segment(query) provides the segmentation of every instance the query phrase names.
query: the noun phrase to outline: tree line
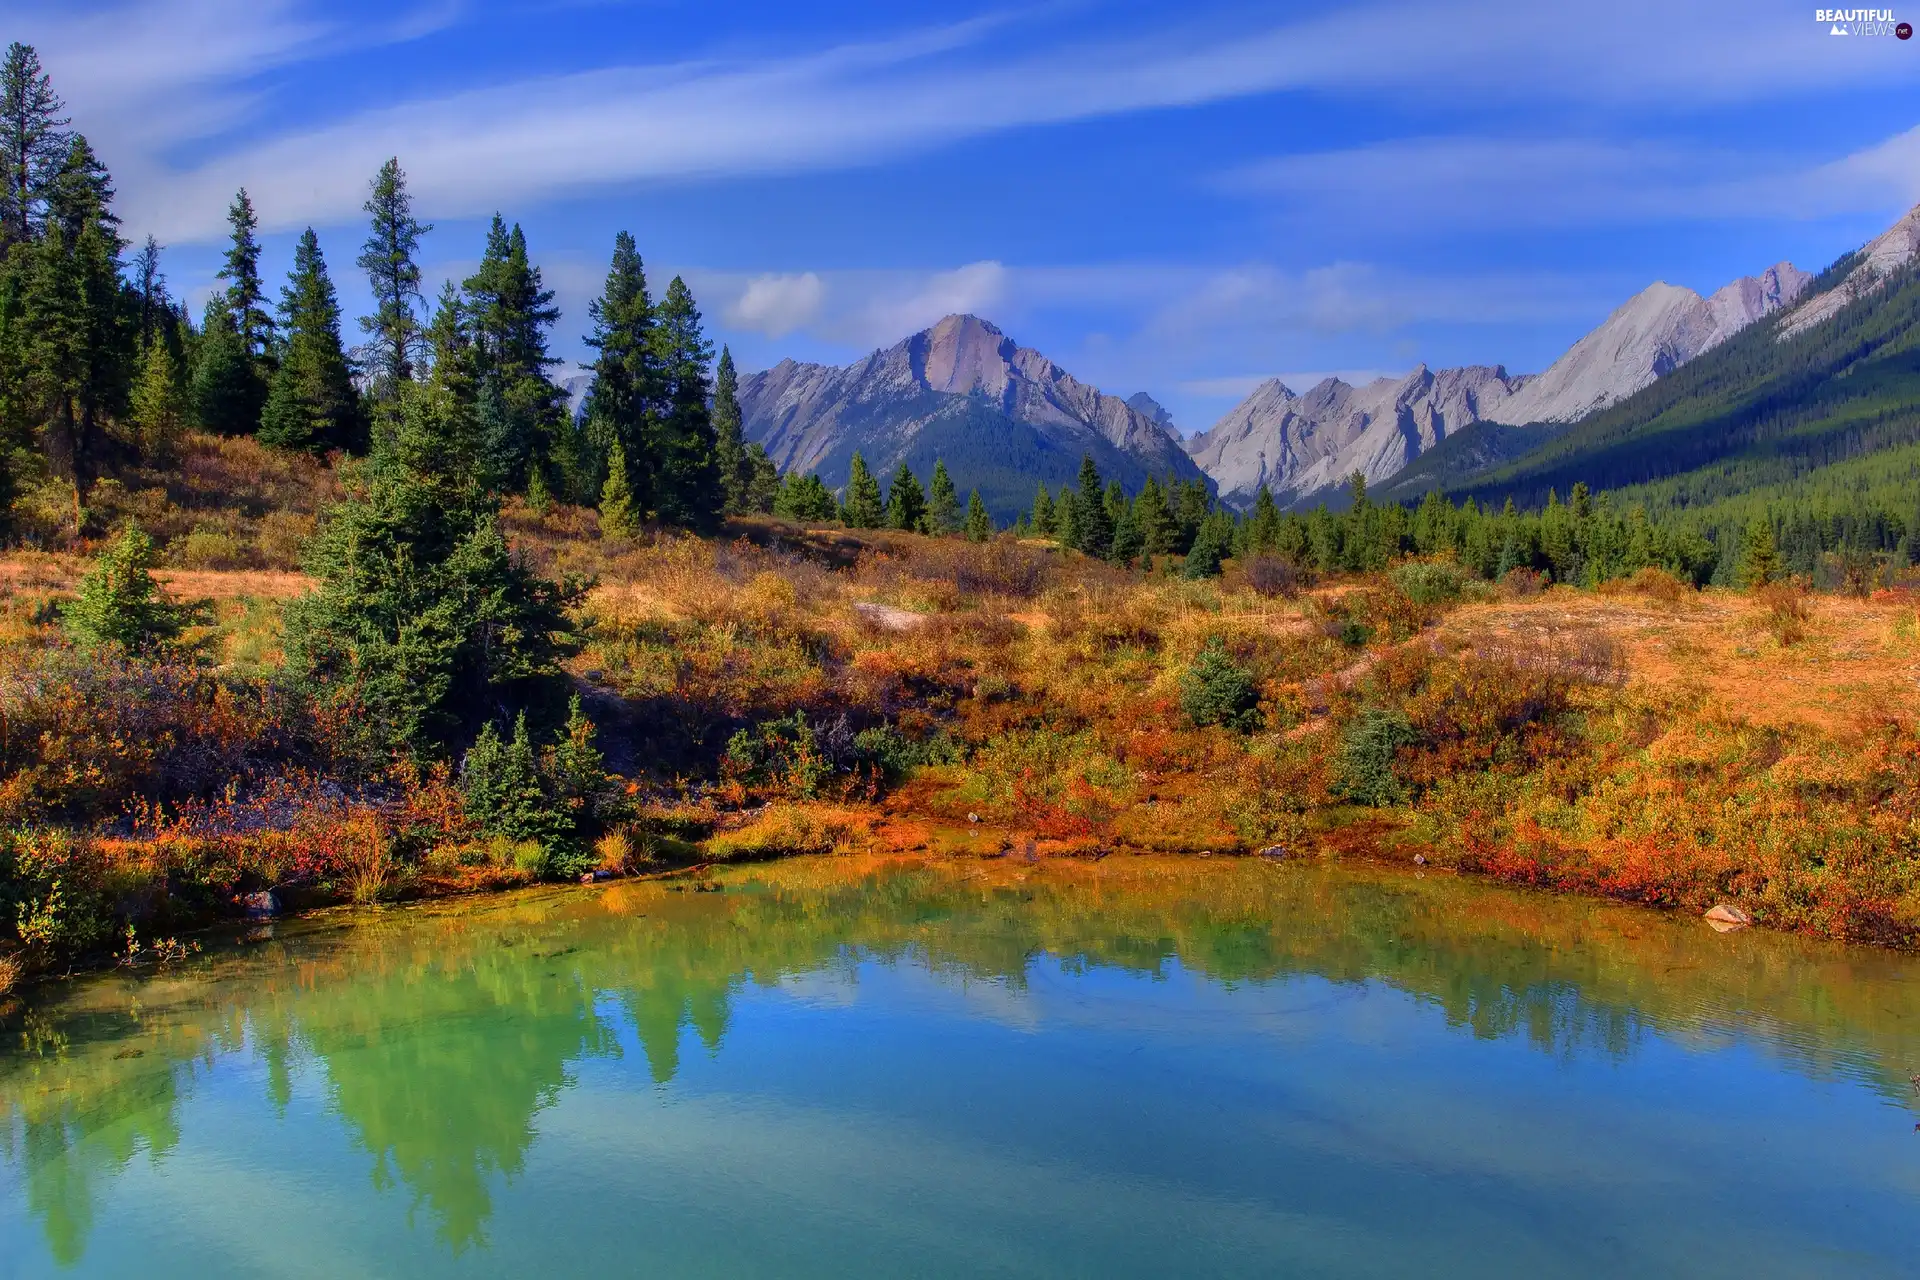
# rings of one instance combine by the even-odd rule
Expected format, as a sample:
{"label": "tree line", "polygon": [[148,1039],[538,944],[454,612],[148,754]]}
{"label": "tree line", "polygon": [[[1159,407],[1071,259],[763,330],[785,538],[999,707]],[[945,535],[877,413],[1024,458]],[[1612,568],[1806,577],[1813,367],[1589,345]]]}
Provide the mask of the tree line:
{"label": "tree line", "polygon": [[520,227],[494,215],[477,271],[425,302],[418,254],[432,227],[415,216],[400,162],[390,159],[369,183],[367,235],[354,264],[366,274],[375,310],[357,321],[364,343],[348,348],[338,294],[317,232],[305,229],[276,300],[262,278],[258,212],[247,190],[237,192],[227,213],[230,234],[216,290],[197,322],[168,291],[159,245],[150,237],[129,255],[108,170],[70,121],[33,47],[15,42],[0,71],[0,435],[0,500],[24,482],[54,480],[70,485],[78,534],[89,488],[116,468],[139,462],[164,464],[183,431],[192,427],[290,450],[365,454],[395,434],[410,395],[429,390],[466,421],[467,463],[490,492],[603,506],[616,533],[648,521],[706,530],[724,513],[773,509],[780,481],[763,448],[744,442],[731,353],[714,353],[692,293],[678,276],[654,299],[632,235],[618,234],[602,295],[590,305],[591,387],[577,416],[552,378],[551,334],[560,317]]}

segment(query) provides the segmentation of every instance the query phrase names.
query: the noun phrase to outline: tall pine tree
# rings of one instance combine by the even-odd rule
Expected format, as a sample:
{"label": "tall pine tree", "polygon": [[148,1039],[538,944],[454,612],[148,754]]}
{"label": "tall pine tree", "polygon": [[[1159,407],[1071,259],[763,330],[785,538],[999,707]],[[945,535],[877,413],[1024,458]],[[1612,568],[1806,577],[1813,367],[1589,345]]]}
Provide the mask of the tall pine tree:
{"label": "tall pine tree", "polygon": [[755,472],[753,457],[743,438],[742,410],[739,404],[737,372],[729,350],[723,346],[716,366],[712,402],[712,423],[715,441],[715,464],[724,489],[726,510],[732,514],[751,510],[750,498]]}
{"label": "tall pine tree", "polygon": [[926,513],[926,500],[924,491],[908,464],[903,461],[895,474],[889,487],[887,510],[888,527],[906,531],[921,531]]}
{"label": "tall pine tree", "polygon": [[[471,330],[476,383],[483,387],[491,382],[504,404],[510,431],[500,447],[508,486],[529,485],[535,468],[544,472],[553,459],[555,440],[563,426],[563,394],[545,375],[559,360],[548,354],[547,333],[559,317],[552,292],[544,287],[540,271],[529,262],[524,233],[516,223],[510,231],[496,213],[479,269],[463,284]],[[567,496],[591,500],[596,494],[574,492]],[[587,477],[569,477],[584,485]]]}
{"label": "tall pine tree", "polygon": [[359,443],[359,401],[341,339],[339,303],[314,230],[308,227],[296,245],[293,267],[280,299],[280,329],[283,341],[262,420],[260,440],[282,448],[320,451],[331,448],[351,448]]}
{"label": "tall pine tree", "polygon": [[1074,496],[1075,522],[1078,549],[1095,558],[1104,559],[1110,554],[1113,537],[1113,521],[1107,507],[1105,489],[1096,465],[1090,455],[1083,455],[1079,476],[1079,487]]}
{"label": "tall pine tree", "polygon": [[630,233],[617,233],[613,255],[601,296],[588,305],[593,328],[584,341],[598,353],[591,367],[592,381],[583,407],[587,437],[603,455],[618,444],[624,453],[630,497],[638,510],[650,509],[654,490],[651,424],[662,395],[652,336],[653,316],[642,260]]}
{"label": "tall pine tree", "polygon": [[660,412],[653,424],[653,454],[656,470],[654,508],[661,521],[700,530],[712,529],[724,508],[724,494],[715,461],[714,429],[709,406],[711,347],[701,328],[701,316],[685,281],[675,276],[656,310],[653,343],[663,391]]}
{"label": "tall pine tree", "polygon": [[14,41],[0,63],[0,258],[12,246],[38,237],[46,187],[65,164],[70,150],[63,107],[33,47]]}
{"label": "tall pine tree", "polygon": [[356,264],[366,273],[375,304],[375,313],[358,321],[370,340],[366,361],[375,397],[384,403],[396,401],[401,388],[413,380],[416,359],[424,344],[417,306],[424,305],[418,256],[420,238],[433,229],[414,218],[404,175],[395,156],[384,163],[370,184],[370,195],[363,208],[371,220],[369,233]]}
{"label": "tall pine tree", "polygon": [[879,484],[868,468],[861,452],[855,451],[851,457],[849,477],[841,510],[841,519],[849,528],[879,528],[885,515]]}
{"label": "tall pine tree", "polygon": [[930,483],[927,516],[929,532],[944,536],[959,531],[963,518],[956,488],[942,460],[936,459],[933,475]]}

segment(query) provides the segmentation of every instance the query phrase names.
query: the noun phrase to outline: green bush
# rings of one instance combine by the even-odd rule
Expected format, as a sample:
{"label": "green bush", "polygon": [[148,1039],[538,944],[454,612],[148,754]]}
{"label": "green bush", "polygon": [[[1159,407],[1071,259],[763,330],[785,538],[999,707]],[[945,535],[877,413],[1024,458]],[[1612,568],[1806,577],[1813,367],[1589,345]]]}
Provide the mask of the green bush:
{"label": "green bush", "polygon": [[1219,725],[1242,732],[1252,732],[1262,727],[1264,719],[1259,708],[1259,691],[1251,673],[1234,663],[1218,636],[1211,638],[1181,679],[1181,700],[1183,709],[1196,726]]}
{"label": "green bush", "polygon": [[537,875],[573,876],[593,863],[588,848],[607,818],[612,798],[602,755],[593,744],[594,729],[576,697],[571,701],[568,721],[554,745],[538,753],[531,742],[524,714],[517,717],[511,739],[503,739],[494,725],[486,725],[463,761],[461,780],[465,812],[485,833],[542,850],[538,867],[517,853],[515,861],[521,870]]}
{"label": "green bush", "polygon": [[134,523],[128,522],[115,542],[103,550],[79,585],[77,598],[64,610],[66,626],[75,643],[83,649],[116,648],[129,653],[148,653],[171,646],[194,617],[196,610],[169,602],[149,572],[158,559],[153,541]]}
{"label": "green bush", "polygon": [[1336,762],[1336,792],[1354,803],[1375,807],[1397,805],[1406,801],[1406,791],[1394,769],[1398,749],[1415,743],[1419,737],[1405,713],[1367,707],[1345,728]]}
{"label": "green bush", "polygon": [[755,729],[740,729],[730,738],[725,754],[725,772],[741,784],[779,788],[797,799],[813,799],[833,771],[833,763],[821,749],[814,730],[802,712],[797,710],[788,716],[764,722]]}
{"label": "green bush", "polygon": [[1389,575],[1394,586],[1414,603],[1425,606],[1431,606],[1458,600],[1466,590],[1468,575],[1459,565],[1445,561],[1411,561],[1397,566]]}
{"label": "green bush", "polygon": [[852,740],[853,756],[858,763],[874,766],[888,779],[897,780],[909,776],[918,768],[959,762],[963,755],[963,749],[944,733],[937,733],[921,741],[910,740],[890,724],[860,731]]}

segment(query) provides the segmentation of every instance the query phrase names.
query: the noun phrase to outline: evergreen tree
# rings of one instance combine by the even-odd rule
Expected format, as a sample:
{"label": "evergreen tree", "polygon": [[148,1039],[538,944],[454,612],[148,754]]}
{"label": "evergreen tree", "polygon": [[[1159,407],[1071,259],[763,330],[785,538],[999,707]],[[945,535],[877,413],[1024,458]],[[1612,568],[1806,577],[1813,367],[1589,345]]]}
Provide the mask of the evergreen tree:
{"label": "evergreen tree", "polygon": [[150,572],[157,560],[154,543],[137,525],[129,520],[118,538],[100,554],[78,588],[76,598],[65,610],[64,622],[75,643],[83,649],[114,648],[130,653],[148,653],[171,646],[194,617],[195,610],[169,602]]}
{"label": "evergreen tree", "polygon": [[1095,558],[1104,559],[1110,554],[1113,537],[1113,522],[1106,506],[1104,485],[1091,455],[1083,455],[1079,476],[1079,488],[1073,500],[1078,549]]}
{"label": "evergreen tree", "polygon": [[1232,534],[1231,518],[1217,512],[1203,521],[1185,557],[1182,575],[1190,581],[1219,576]]}
{"label": "evergreen tree", "polygon": [[715,465],[723,486],[725,510],[730,513],[742,513],[753,509],[750,496],[755,474],[753,457],[743,439],[742,414],[737,395],[738,386],[737,373],[729,349],[723,347],[716,367],[711,412],[714,437],[714,453]]}
{"label": "evergreen tree", "polygon": [[926,498],[919,482],[907,463],[903,461],[892,479],[889,489],[887,508],[887,523],[890,528],[908,531],[921,531],[926,514]]}
{"label": "evergreen tree", "polygon": [[0,63],[0,259],[9,247],[38,237],[46,187],[64,164],[69,154],[68,120],[59,113],[64,109],[32,46],[13,42]]}
{"label": "evergreen tree", "polygon": [[380,402],[391,404],[414,376],[414,364],[423,344],[417,305],[424,306],[418,257],[420,238],[433,229],[414,218],[404,175],[395,156],[384,163],[370,184],[370,194],[362,209],[370,216],[369,234],[355,263],[366,273],[375,305],[374,315],[359,318],[359,326],[370,338],[366,364],[372,376],[372,392]]}
{"label": "evergreen tree", "polygon": [[880,527],[885,515],[879,484],[868,469],[861,453],[855,450],[851,460],[845,501],[841,510],[841,521],[850,528],[870,529]]}
{"label": "evergreen tree", "polygon": [[626,454],[630,487],[638,509],[648,509],[653,501],[655,467],[651,452],[654,445],[653,422],[664,396],[653,340],[653,307],[648,293],[643,264],[631,234],[619,231],[601,296],[588,305],[593,328],[584,341],[598,353],[591,367],[592,381],[582,410],[589,439],[605,450],[618,440]]}
{"label": "evergreen tree", "polygon": [[139,345],[143,356],[152,345],[172,314],[165,278],[160,268],[161,245],[150,234],[137,252],[132,265],[132,281],[139,308],[138,327]]}
{"label": "evergreen tree", "polygon": [[241,188],[227,214],[231,230],[231,243],[217,278],[228,280],[226,304],[249,359],[262,367],[261,383],[265,385],[265,365],[271,356],[274,340],[274,321],[264,308],[265,294],[259,270],[260,246],[256,236],[258,220],[246,190]]}
{"label": "evergreen tree", "polygon": [[486,723],[462,761],[460,778],[465,814],[485,832],[516,842],[534,842],[550,853],[571,835],[570,816],[550,799],[541,776],[539,757],[531,742],[524,711],[516,716],[512,738],[503,742],[492,722]]}
{"label": "evergreen tree", "polygon": [[110,209],[115,194],[110,176],[83,134],[73,134],[66,157],[46,186],[44,194],[45,216],[48,227],[58,225],[69,245],[77,245],[89,224],[99,224],[112,244],[116,262],[125,245],[118,237],[119,219]]}
{"label": "evergreen tree", "polygon": [[209,301],[203,321],[197,363],[194,371],[192,396],[196,420],[204,429],[228,436],[248,433],[257,425],[259,412],[255,371],[222,295]]}
{"label": "evergreen tree", "polygon": [[1740,585],[1749,589],[1765,585],[1782,577],[1785,572],[1777,550],[1771,521],[1757,517],[1749,525],[1745,535],[1740,564]]}
{"label": "evergreen tree", "polygon": [[965,536],[974,543],[985,543],[993,534],[993,521],[976,487],[970,493],[966,510],[965,525]]}
{"label": "evergreen tree", "polygon": [[516,223],[510,230],[495,213],[480,266],[463,284],[464,313],[472,346],[470,358],[475,384],[483,389],[490,384],[499,395],[509,428],[498,443],[502,483],[510,488],[530,483],[532,473],[552,460],[554,440],[562,426],[562,393],[545,375],[559,361],[548,354],[547,333],[559,316],[551,291],[544,288],[540,270],[530,263],[523,231]]}
{"label": "evergreen tree", "polygon": [[1267,486],[1263,483],[1258,490],[1253,510],[1247,523],[1245,534],[1246,549],[1251,552],[1273,552],[1277,546],[1280,523],[1280,512]]}
{"label": "evergreen tree", "polygon": [[1215,636],[1210,638],[1181,679],[1181,704],[1189,719],[1197,726],[1219,725],[1240,732],[1254,732],[1262,727],[1265,719],[1259,709],[1259,691],[1251,673],[1234,663],[1221,638]]}
{"label": "evergreen tree", "polygon": [[1144,539],[1132,504],[1122,502],[1119,518],[1114,523],[1114,533],[1109,557],[1114,564],[1123,565],[1131,564],[1144,550]]}
{"label": "evergreen tree", "polygon": [[956,489],[942,459],[937,459],[930,484],[927,517],[929,531],[937,535],[950,535],[961,528],[962,513]]}
{"label": "evergreen tree", "polygon": [[1203,480],[1196,479],[1179,486],[1178,499],[1174,504],[1174,523],[1172,539],[1168,551],[1173,554],[1185,555],[1190,550],[1202,524],[1211,512],[1212,506]]}
{"label": "evergreen tree", "polygon": [[780,483],[778,495],[773,506],[773,513],[784,518],[800,521],[826,521],[838,518],[839,508],[831,492],[816,473],[803,476],[788,475]]}
{"label": "evergreen tree", "polygon": [[1078,549],[1080,545],[1079,516],[1079,506],[1075,492],[1070,486],[1063,486],[1054,507],[1054,518],[1053,522],[1057,543],[1062,549]]}
{"label": "evergreen tree", "polygon": [[[120,242],[106,209],[97,206],[48,221],[38,242],[10,250],[8,275],[17,277],[18,339],[10,343],[18,369],[14,395],[40,429],[42,450],[55,471],[73,484],[77,533],[82,499],[102,464],[107,446],[105,422],[124,413],[132,372],[132,335],[120,279]],[[81,182],[66,194],[83,207],[92,185]],[[69,239],[67,229],[73,220],[81,224],[77,238]],[[75,139],[74,150],[88,155],[83,139]]]}
{"label": "evergreen tree", "polygon": [[747,489],[745,510],[763,514],[773,512],[781,487],[781,478],[776,466],[761,444],[755,443],[748,447],[747,458],[750,476]]}
{"label": "evergreen tree", "polygon": [[160,460],[168,459],[185,428],[191,412],[191,401],[182,363],[164,341],[155,341],[148,346],[132,396],[131,416],[138,433],[139,448],[149,457]]}
{"label": "evergreen tree", "polygon": [[653,423],[653,450],[657,479],[653,505],[661,520],[699,530],[712,529],[724,507],[724,492],[716,465],[714,429],[709,406],[710,389],[708,371],[712,349],[702,330],[702,317],[685,282],[677,276],[670,283],[655,313],[653,344],[662,390],[660,413]]}
{"label": "evergreen tree", "polygon": [[642,519],[635,507],[628,478],[628,467],[624,448],[616,438],[611,448],[606,468],[607,476],[600,499],[600,524],[603,534],[625,537],[631,536],[639,530]]}
{"label": "evergreen tree", "polygon": [[1035,536],[1050,536],[1056,533],[1056,522],[1055,509],[1051,494],[1043,481],[1037,490],[1030,523]]}
{"label": "evergreen tree", "polygon": [[559,677],[559,660],[570,649],[569,592],[539,579],[511,555],[498,525],[496,504],[470,474],[471,429],[444,388],[424,387],[406,392],[394,435],[378,447],[346,500],[329,511],[309,548],[307,567],[319,586],[287,609],[285,640],[288,671],[349,739],[345,744],[375,759],[390,751],[435,756],[487,721],[552,691]]}
{"label": "evergreen tree", "polygon": [[358,397],[341,340],[339,304],[313,228],[307,228],[296,245],[293,268],[280,300],[280,330],[284,339],[262,419],[260,440],[280,448],[320,450],[351,447],[358,442]]}
{"label": "evergreen tree", "polygon": [[1139,531],[1142,550],[1147,555],[1163,555],[1172,550],[1174,535],[1173,515],[1167,506],[1164,490],[1154,477],[1148,476],[1134,504],[1134,519]]}

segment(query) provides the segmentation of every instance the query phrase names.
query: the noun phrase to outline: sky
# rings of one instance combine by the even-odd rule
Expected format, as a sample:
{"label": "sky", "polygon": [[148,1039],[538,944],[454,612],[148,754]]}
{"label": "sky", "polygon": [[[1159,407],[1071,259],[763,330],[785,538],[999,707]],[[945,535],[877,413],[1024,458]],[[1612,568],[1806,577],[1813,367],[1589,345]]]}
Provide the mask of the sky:
{"label": "sky", "polygon": [[316,227],[350,316],[369,309],[357,256],[368,180],[385,157],[398,155],[424,219],[428,291],[473,269],[494,211],[519,224],[563,311],[553,352],[576,362],[617,231],[635,234],[656,291],[679,273],[744,370],[792,358],[847,363],[958,310],[979,314],[1103,391],[1153,394],[1188,432],[1206,427],[1266,376],[1303,388],[1328,372],[1352,377],[1476,362],[1535,372],[1652,280],[1708,290],[1784,259],[1816,271],[1920,202],[1920,39],[1834,34],[1812,6],[1780,0],[1414,0],[1363,4],[1107,0],[917,6],[832,0],[806,4],[665,0],[0,0],[0,39],[34,43],[74,119],[114,173],[127,238],[158,237],[173,290],[198,305],[213,287],[233,192],[247,187],[261,217],[269,275],[284,274],[300,229]]}

